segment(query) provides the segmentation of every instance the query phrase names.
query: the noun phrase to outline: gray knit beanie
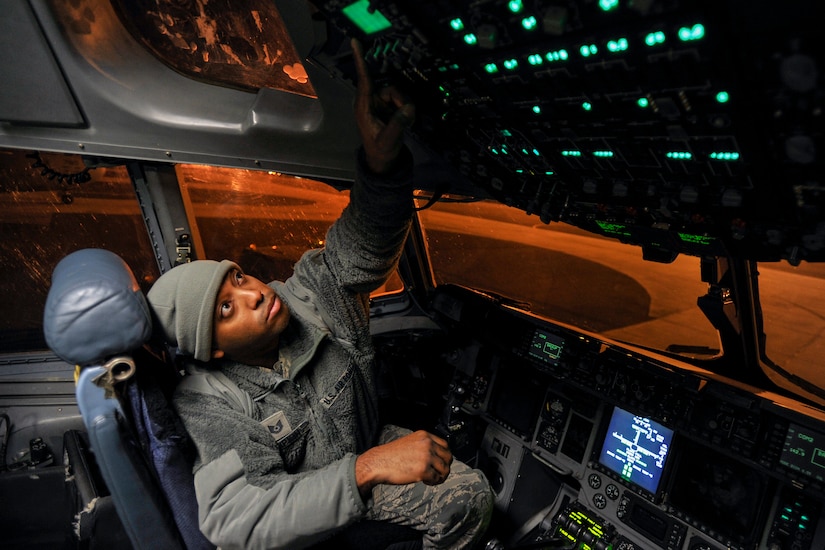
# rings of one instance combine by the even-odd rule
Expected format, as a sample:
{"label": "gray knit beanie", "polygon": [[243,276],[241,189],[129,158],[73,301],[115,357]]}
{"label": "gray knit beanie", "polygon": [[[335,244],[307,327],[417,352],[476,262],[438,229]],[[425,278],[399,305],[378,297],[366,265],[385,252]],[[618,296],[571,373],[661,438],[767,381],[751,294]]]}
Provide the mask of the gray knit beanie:
{"label": "gray knit beanie", "polygon": [[240,269],[236,263],[229,260],[219,262],[211,260],[199,260],[177,266],[161,276],[153,285],[147,295],[148,301],[155,315],[155,319],[162,329],[168,344],[177,346],[182,353],[189,355],[200,361],[210,361],[212,354],[213,322],[218,291],[227,273],[232,269]]}

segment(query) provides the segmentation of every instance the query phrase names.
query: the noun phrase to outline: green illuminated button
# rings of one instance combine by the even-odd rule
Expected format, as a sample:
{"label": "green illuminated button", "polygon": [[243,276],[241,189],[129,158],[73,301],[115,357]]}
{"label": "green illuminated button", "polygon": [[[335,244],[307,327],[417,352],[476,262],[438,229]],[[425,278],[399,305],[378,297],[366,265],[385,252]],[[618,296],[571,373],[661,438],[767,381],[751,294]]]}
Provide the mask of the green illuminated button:
{"label": "green illuminated button", "polygon": [[697,23],[691,27],[681,27],[678,31],[678,35],[679,39],[686,42],[689,41],[698,40],[703,38],[705,34],[705,27],[701,24]]}
{"label": "green illuminated button", "polygon": [[369,0],[358,0],[342,9],[342,13],[363,32],[367,35],[374,34],[387,29],[392,26],[389,20],[377,9],[372,11],[369,10],[370,4]]}
{"label": "green illuminated button", "polygon": [[584,57],[588,57],[597,53],[599,48],[594,44],[587,44],[580,47],[580,54]]}
{"label": "green illuminated button", "polygon": [[521,23],[522,27],[526,30],[534,30],[537,26],[537,21],[534,16],[530,16],[522,19]]}
{"label": "green illuminated button", "polygon": [[626,38],[621,38],[617,40],[612,40],[607,43],[607,47],[609,51],[615,53],[615,52],[624,51],[628,49],[628,42]]}
{"label": "green illuminated button", "polygon": [[663,43],[665,40],[665,36],[664,32],[660,31],[655,31],[646,35],[645,40],[645,44],[648,46],[652,46]]}
{"label": "green illuminated button", "polygon": [[550,62],[567,60],[569,56],[567,51],[564,49],[555,51],[551,51],[545,54],[545,58]]}

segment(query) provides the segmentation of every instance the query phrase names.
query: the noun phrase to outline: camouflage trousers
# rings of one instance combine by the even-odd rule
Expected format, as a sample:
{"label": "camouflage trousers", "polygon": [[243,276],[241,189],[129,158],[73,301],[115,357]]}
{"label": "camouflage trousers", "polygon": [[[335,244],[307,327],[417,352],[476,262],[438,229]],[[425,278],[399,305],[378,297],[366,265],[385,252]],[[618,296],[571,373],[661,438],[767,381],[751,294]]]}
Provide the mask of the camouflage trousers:
{"label": "camouflage trousers", "polygon": [[[417,483],[406,485],[377,485],[372,492],[373,502],[366,518],[407,526],[423,532],[423,549],[472,549],[479,543],[487,528],[492,512],[494,498],[487,479],[479,470],[472,469],[460,461],[454,460],[448,477],[443,483],[433,486]],[[383,444],[410,433],[410,431],[400,427],[388,425],[383,428],[378,444]]]}

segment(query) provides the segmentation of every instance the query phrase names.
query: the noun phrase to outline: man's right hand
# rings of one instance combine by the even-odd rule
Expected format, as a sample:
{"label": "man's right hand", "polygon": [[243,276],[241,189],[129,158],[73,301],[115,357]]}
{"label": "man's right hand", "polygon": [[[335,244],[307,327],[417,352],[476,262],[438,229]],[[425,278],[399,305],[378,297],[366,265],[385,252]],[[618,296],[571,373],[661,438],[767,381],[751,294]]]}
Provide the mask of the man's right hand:
{"label": "man's right hand", "polygon": [[362,496],[366,501],[373,487],[379,484],[401,485],[418,482],[422,482],[429,485],[436,485],[444,482],[449,474],[453,458],[446,441],[441,438],[422,430],[420,430],[379,446],[371,448],[356,458],[356,481]]}
{"label": "man's right hand", "polygon": [[355,108],[356,121],[362,138],[367,164],[374,173],[381,174],[391,171],[402,148],[404,131],[413,123],[415,116],[415,106],[407,100],[401,92],[392,86],[375,91],[364,57],[363,47],[358,40],[352,39],[352,46],[358,81]]}

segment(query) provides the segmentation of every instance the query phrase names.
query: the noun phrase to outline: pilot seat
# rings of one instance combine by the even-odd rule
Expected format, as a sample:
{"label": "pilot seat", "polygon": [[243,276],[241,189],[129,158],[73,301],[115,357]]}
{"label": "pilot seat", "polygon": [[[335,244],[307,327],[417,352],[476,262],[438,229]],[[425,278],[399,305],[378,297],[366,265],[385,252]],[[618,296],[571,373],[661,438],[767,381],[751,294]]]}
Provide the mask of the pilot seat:
{"label": "pilot seat", "polygon": [[[87,433],[66,433],[67,468],[72,474],[78,504],[73,526],[83,548],[123,547],[130,542],[135,549],[215,549],[199,531],[192,470],[196,452],[170,402],[179,374],[164,345],[152,340],[152,319],[146,299],[127,264],[117,254],[101,249],[82,249],[66,256],[55,267],[44,313],[44,330],[47,344],[62,359],[77,366],[77,402]],[[407,527],[365,521],[349,528],[318,547],[322,549],[404,550],[421,548],[421,535]],[[112,501],[117,516],[110,513]]]}

